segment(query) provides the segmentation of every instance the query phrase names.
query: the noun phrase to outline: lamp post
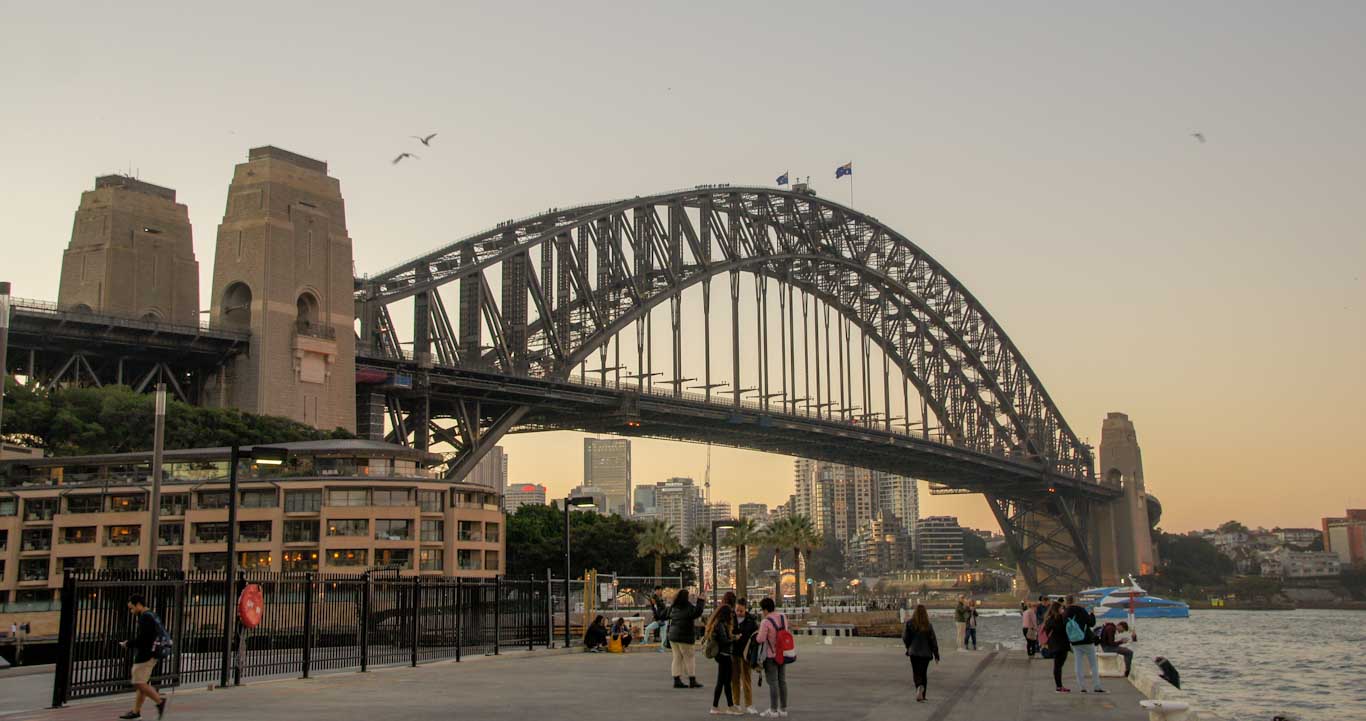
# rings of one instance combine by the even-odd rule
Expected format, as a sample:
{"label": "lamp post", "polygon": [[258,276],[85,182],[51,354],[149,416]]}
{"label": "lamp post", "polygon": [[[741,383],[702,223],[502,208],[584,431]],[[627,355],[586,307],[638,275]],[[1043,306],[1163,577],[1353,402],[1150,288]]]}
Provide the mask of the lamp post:
{"label": "lamp post", "polygon": [[564,594],[564,644],[567,649],[571,642],[570,616],[571,612],[571,581],[570,520],[571,508],[583,509],[596,507],[595,499],[587,496],[566,496],[564,510],[564,557],[565,561]]}
{"label": "lamp post", "polygon": [[164,435],[166,411],[166,387],[164,383],[158,383],[156,387],[154,413],[154,429],[153,452],[151,471],[152,476],[151,515],[148,560],[146,566],[150,571],[158,569],[157,556],[159,537],[160,505],[164,448]]}
{"label": "lamp post", "polygon": [[718,531],[721,529],[730,529],[734,528],[734,521],[726,520],[717,520],[712,522],[712,536],[711,540],[712,554],[712,579],[711,592],[714,596],[718,591],[718,552],[717,548],[718,540]]}
{"label": "lamp post", "polygon": [[[10,319],[10,295],[11,283],[4,281],[0,281],[0,431],[3,431],[3,419],[5,382],[8,378],[7,365],[7,348]],[[4,437],[0,433],[0,438]]]}
{"label": "lamp post", "polygon": [[227,574],[224,589],[224,632],[220,685],[226,687],[228,683],[233,643],[233,615],[234,605],[233,590],[238,566],[236,554],[238,495],[238,466],[242,460],[254,460],[257,466],[276,466],[284,464],[288,458],[288,450],[284,448],[263,446],[251,446],[245,452],[235,442],[231,448],[229,462],[229,481],[227,553],[228,557]]}

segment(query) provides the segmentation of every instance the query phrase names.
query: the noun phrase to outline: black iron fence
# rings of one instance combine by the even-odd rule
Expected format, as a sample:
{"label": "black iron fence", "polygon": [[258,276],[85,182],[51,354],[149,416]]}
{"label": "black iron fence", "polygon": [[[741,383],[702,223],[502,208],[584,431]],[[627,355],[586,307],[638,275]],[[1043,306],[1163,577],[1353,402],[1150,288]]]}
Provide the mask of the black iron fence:
{"label": "black iron fence", "polygon": [[[532,649],[551,645],[551,591],[547,579],[510,579],[472,580],[438,577],[406,577],[390,570],[353,574],[242,572],[231,584],[224,573],[92,570],[67,572],[62,591],[59,655],[53,689],[53,706],[63,705],[67,700],[127,692],[132,653],[118,644],[132,636],[135,621],[126,604],[133,593],[142,594],[173,637],[174,653],[157,665],[152,681],[161,687],[240,682],[242,678],[290,675],[309,676],[313,671],[355,668],[461,658],[462,654],[495,654],[506,648]],[[237,617],[236,600],[248,583],[261,587],[265,611],[257,628],[245,628]]]}

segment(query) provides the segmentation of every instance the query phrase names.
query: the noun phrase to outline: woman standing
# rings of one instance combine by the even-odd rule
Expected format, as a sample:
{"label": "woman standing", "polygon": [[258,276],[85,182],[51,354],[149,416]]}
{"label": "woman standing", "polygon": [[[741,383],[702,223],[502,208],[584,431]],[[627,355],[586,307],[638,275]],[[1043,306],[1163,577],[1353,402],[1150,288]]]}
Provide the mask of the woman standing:
{"label": "woman standing", "polygon": [[[722,605],[717,607],[708,620],[704,635],[708,655],[712,655],[717,664],[717,678],[713,694],[713,705],[710,711],[711,715],[743,715],[743,711],[735,706],[732,691],[732,668],[734,637],[734,608],[729,605]],[[726,708],[720,707],[719,702],[723,693],[727,702]]]}
{"label": "woman standing", "polygon": [[930,660],[939,661],[939,650],[935,633],[929,620],[926,608],[923,604],[918,604],[911,618],[906,622],[903,633],[903,641],[913,669],[913,681],[917,690],[916,701],[921,702],[926,701],[927,687],[927,672]]}
{"label": "woman standing", "polygon": [[[695,623],[702,613],[703,608],[701,600],[695,605],[691,603],[689,593],[685,588],[677,592],[669,611],[667,636],[672,652],[672,662],[673,688],[699,688],[703,686],[696,681],[696,667],[694,643],[696,638]],[[688,685],[681,682],[684,674],[690,679]]]}
{"label": "woman standing", "polygon": [[787,630],[787,621],[784,614],[777,612],[773,598],[765,597],[759,602],[763,617],[755,640],[762,645],[761,657],[764,675],[769,687],[770,705],[760,716],[768,718],[788,716],[788,693],[785,675],[786,665],[775,660],[778,653],[776,642],[780,630]]}
{"label": "woman standing", "polygon": [[965,596],[959,596],[955,607],[956,645],[957,650],[962,651],[966,650],[966,642],[967,628],[970,612],[967,605],[967,600]]}
{"label": "woman standing", "polygon": [[1067,617],[1063,605],[1055,600],[1050,607],[1045,618],[1044,627],[1047,633],[1047,644],[1053,660],[1053,676],[1057,693],[1067,693],[1071,690],[1063,686],[1061,682],[1061,673],[1071,647],[1066,630]]}
{"label": "woman standing", "polygon": [[1026,601],[1021,603],[1022,630],[1026,643],[1026,651],[1029,659],[1032,660],[1038,649],[1038,628],[1037,617],[1033,604]]}

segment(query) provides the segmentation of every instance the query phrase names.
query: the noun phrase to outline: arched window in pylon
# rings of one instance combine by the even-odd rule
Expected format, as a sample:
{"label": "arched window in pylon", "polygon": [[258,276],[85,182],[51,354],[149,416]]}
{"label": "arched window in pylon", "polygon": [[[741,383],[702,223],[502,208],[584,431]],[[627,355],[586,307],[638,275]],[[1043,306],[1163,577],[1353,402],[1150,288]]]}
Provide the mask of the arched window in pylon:
{"label": "arched window in pylon", "polygon": [[298,296],[296,303],[296,323],[299,332],[306,335],[318,335],[321,328],[319,312],[319,304],[315,296],[310,292],[305,291]]}
{"label": "arched window in pylon", "polygon": [[245,329],[250,327],[251,317],[252,293],[248,285],[241,282],[234,282],[225,289],[221,307],[221,321],[225,327]]}

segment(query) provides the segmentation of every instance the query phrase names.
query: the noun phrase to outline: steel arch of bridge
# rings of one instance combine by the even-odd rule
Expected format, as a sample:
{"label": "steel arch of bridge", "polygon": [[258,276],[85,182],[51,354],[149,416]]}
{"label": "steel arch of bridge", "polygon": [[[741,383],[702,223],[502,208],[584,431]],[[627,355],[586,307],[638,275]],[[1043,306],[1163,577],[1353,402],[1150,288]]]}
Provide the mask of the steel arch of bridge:
{"label": "steel arch of bridge", "polygon": [[[958,449],[1037,467],[1038,482],[1030,493],[986,494],[1018,557],[1039,559],[1025,574],[1035,588],[1047,578],[1096,581],[1096,562],[1088,552],[1087,503],[1108,497],[1109,489],[1096,484],[1090,448],[1075,435],[1019,350],[976,298],[941,265],[911,241],[868,215],[810,194],[764,188],[705,186],[692,189],[550,211],[484,231],[357,282],[362,357],[403,361],[389,305],[411,298],[414,302],[412,366],[420,376],[426,368],[460,368],[509,376],[565,380],[596,355],[599,384],[621,386],[621,336],[635,326],[638,386],[653,386],[651,310],[668,302],[673,338],[671,393],[683,396],[681,297],[690,286],[703,285],[704,323],[710,325],[711,280],[729,279],[732,338],[730,378],[713,377],[710,328],[704,333],[705,363],[701,384],[707,398],[742,406],[739,304],[741,272],[755,276],[758,346],[757,389],[760,408],[894,430],[890,397],[879,415],[870,410],[867,344],[878,347],[884,359],[882,392],[889,396],[886,362],[895,366],[939,422],[946,443]],[[396,439],[425,445],[431,433],[459,449],[452,472],[463,476],[495,441],[527,417],[528,405],[457,405],[447,414],[455,428],[437,426],[428,398],[390,399],[389,415]],[[816,310],[815,339],[825,330],[825,380],[831,376],[829,312],[836,313],[837,352],[853,366],[850,329],[857,329],[862,343],[863,405],[855,409],[854,385],[841,383],[838,409],[831,382],[822,392],[820,350],[816,349],[816,396],[797,388],[796,316],[800,307],[803,343],[811,326],[808,304]],[[770,285],[775,286],[779,310],[781,391],[774,392],[768,346]],[[458,309],[453,323],[438,289],[451,284],[458,286]],[[935,479],[952,487],[954,478]],[[488,279],[497,273],[498,291]]]}

